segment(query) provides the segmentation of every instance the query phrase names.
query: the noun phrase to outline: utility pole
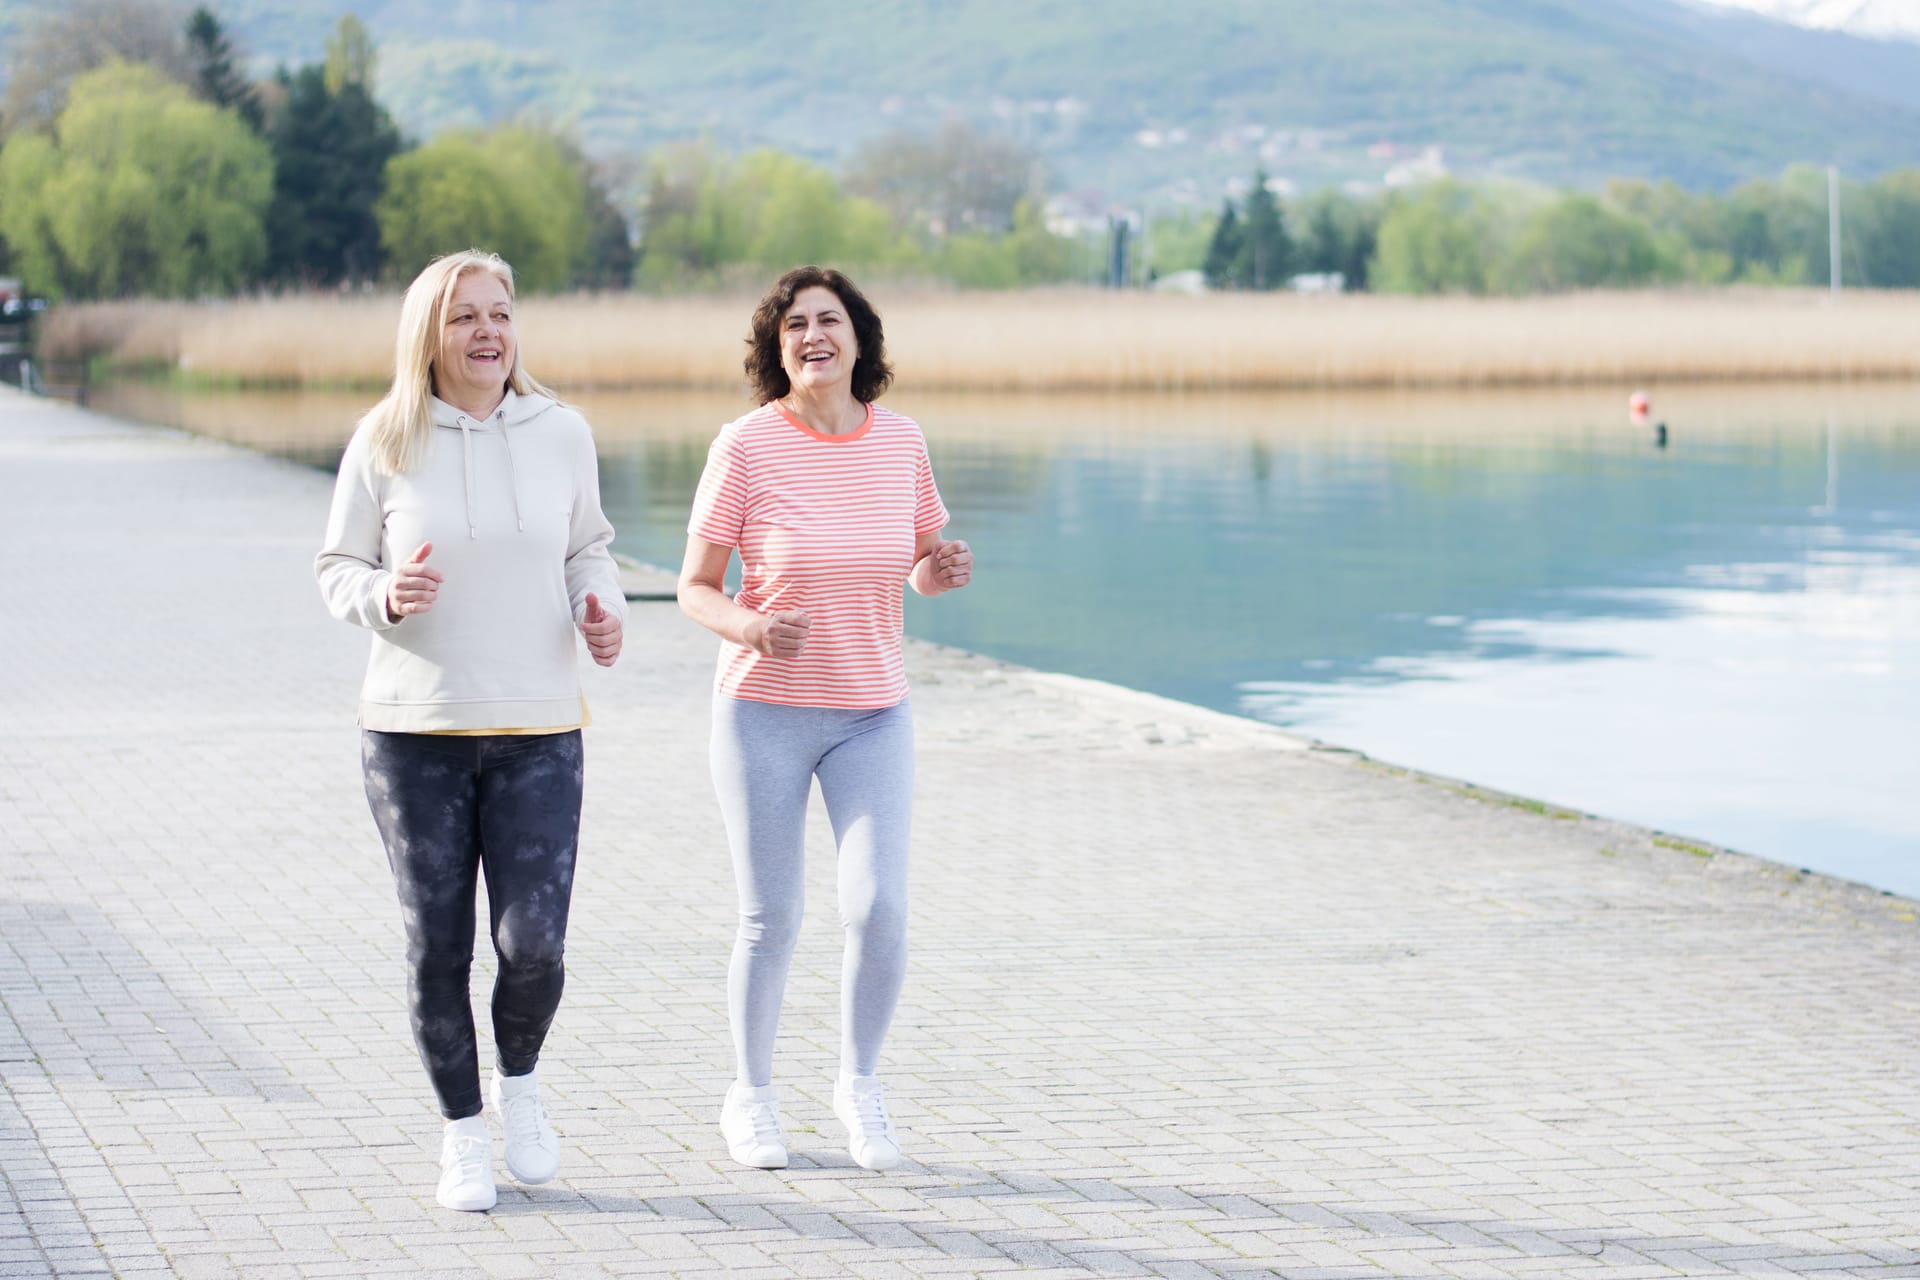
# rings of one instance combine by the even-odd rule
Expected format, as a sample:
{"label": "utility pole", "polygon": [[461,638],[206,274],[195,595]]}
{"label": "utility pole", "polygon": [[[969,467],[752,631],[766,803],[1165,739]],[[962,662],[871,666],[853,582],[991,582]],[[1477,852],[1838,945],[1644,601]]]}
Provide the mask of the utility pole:
{"label": "utility pole", "polygon": [[1838,167],[1830,165],[1828,169],[1830,278],[1830,298],[1837,300],[1841,289],[1840,193]]}

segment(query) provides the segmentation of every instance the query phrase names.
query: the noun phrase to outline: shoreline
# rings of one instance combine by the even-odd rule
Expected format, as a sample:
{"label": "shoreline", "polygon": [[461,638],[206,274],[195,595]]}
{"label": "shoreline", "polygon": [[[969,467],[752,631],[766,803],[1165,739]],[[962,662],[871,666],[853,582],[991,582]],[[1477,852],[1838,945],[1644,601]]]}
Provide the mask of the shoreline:
{"label": "shoreline", "polygon": [[[1369,755],[1358,748],[1292,735],[1316,750],[1354,755],[1378,767],[1399,771],[1424,782],[1443,785],[1473,799],[1489,800],[1509,807],[1547,814],[1573,814],[1602,821],[1626,823],[1651,834],[1648,838],[1675,841],[1675,847],[1690,851],[1713,851],[1758,861],[1770,867],[1823,876],[1838,883],[1852,885],[1865,892],[1903,898],[1902,893],[1826,871],[1817,871],[1762,854],[1754,853],[1686,832],[1650,826],[1627,819],[1610,818],[1526,794],[1486,786],[1463,777],[1390,761]],[[657,602],[671,601],[673,572],[620,554],[619,558],[644,576],[653,575],[645,586],[635,586],[630,590],[650,593]],[[199,438],[223,439],[257,453],[274,456],[274,449],[215,430],[187,427],[186,434]],[[1263,725],[1261,721],[1235,713],[1182,702],[1199,714],[1227,716],[1246,724]],[[1661,403],[1678,409],[1690,399],[1683,390],[1677,389],[1661,399]],[[1161,696],[1117,685],[1105,686],[1145,700]],[[1795,390],[1808,395],[1817,395],[1821,389],[1816,385],[1800,384]],[[1081,679],[1062,673],[1059,680]],[[1108,427],[1114,425],[1109,417],[1100,419]],[[1288,732],[1273,726],[1265,726],[1280,734]],[[910,643],[924,644],[929,642],[908,639]]]}
{"label": "shoreline", "polygon": [[[1130,708],[1151,724],[1178,720],[1178,728],[1153,730],[1176,741],[1218,733],[1250,745],[1342,759],[1423,785],[1435,786],[1468,799],[1554,820],[1598,824],[1597,829],[1626,833],[1633,842],[1671,849],[1709,860],[1734,858],[1768,875],[1796,880],[1813,877],[1854,894],[1920,904],[1920,900],[1836,874],[1793,865],[1692,835],[1581,810],[1552,801],[1490,787],[1465,778],[1377,758],[1359,749],[1299,734],[1253,718],[1065,672],[1051,672],[909,636],[903,642],[945,660],[987,665],[1036,687],[1046,686],[1112,707],[1118,715]],[[672,570],[616,552],[629,600],[671,607],[676,576]],[[273,453],[245,442],[183,428],[115,418],[101,411],[83,408],[78,412],[198,441],[213,441],[258,457],[280,460]],[[0,395],[23,395],[0,386]]]}
{"label": "shoreline", "polygon": [[[1378,758],[1360,749],[1305,735],[1250,717],[1098,679],[1026,666],[980,653],[906,635],[910,671],[915,651],[934,661],[995,669],[1008,679],[1099,707],[1117,723],[1130,722],[1142,741],[1151,745],[1208,740],[1258,750],[1308,754],[1378,771],[1423,786],[1432,786],[1472,801],[1558,823],[1572,823],[1709,862],[1728,859],[1748,873],[1787,883],[1815,879],[1850,895],[1920,908],[1920,899],[1829,872],[1801,867],[1698,837],[1479,784],[1468,779]],[[676,575],[670,570],[616,552],[629,602],[671,607]]]}
{"label": "shoreline", "polygon": [[[1340,760],[1413,783],[1555,823],[1576,823],[1652,850],[1668,850],[1707,862],[1726,860],[1781,883],[1817,882],[1858,898],[1920,908],[1920,899],[1832,873],[1795,865],[1689,835],[1567,806],[1556,801],[1505,791],[1453,775],[1381,759],[1355,747],[1346,747],[1238,714],[1099,679],[1036,668],[908,635],[903,641],[909,652],[921,652],[934,665],[997,671],[1000,677],[1072,702],[1097,705],[1105,721],[1136,735],[1141,743],[1205,743],[1309,754],[1324,760]],[[316,470],[245,443],[176,426],[131,420],[1,387],[0,395],[34,403],[56,403],[80,415],[230,449],[255,457]],[[630,601],[648,606],[672,606],[676,576],[668,567],[612,552],[622,571],[622,584]],[[1915,919],[1910,911],[1898,919]]]}

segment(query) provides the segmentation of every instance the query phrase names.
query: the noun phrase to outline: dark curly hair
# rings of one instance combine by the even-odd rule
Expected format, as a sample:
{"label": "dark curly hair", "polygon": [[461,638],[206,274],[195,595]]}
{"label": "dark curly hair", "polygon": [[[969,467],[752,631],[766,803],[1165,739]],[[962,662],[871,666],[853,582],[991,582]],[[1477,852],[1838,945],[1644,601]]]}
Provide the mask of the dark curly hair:
{"label": "dark curly hair", "polygon": [[798,293],[815,286],[827,288],[840,299],[853,326],[859,352],[851,376],[851,394],[862,403],[872,403],[890,384],[893,372],[885,357],[883,330],[879,315],[851,280],[837,270],[810,265],[790,269],[778,279],[757,305],[752,317],[744,368],[756,405],[779,399],[792,389],[781,359],[781,326]]}

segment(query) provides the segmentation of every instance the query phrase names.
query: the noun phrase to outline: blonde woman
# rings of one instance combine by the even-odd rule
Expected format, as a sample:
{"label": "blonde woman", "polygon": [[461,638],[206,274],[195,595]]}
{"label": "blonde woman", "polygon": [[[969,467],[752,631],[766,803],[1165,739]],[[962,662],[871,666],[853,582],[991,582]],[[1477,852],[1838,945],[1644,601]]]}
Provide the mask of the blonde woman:
{"label": "blonde woman", "polygon": [[406,933],[413,1034],[445,1120],[437,1200],[449,1209],[486,1210],[496,1203],[491,1136],[485,1122],[469,989],[478,876],[486,879],[498,976],[491,999],[497,1064],[486,1096],[503,1121],[507,1170],[521,1183],[545,1183],[557,1170],[559,1151],[533,1072],[558,1005],[582,796],[584,703],[574,633],[579,630],[595,663],[611,667],[620,652],[626,605],[608,548],[614,533],[600,507],[595,450],[587,422],[524,371],[515,333],[512,271],[498,256],[470,251],[435,260],[411,283],[402,304],[392,387],[359,423],[342,459],[317,573],[330,612],[373,633],[359,707],[366,792],[396,882]]}

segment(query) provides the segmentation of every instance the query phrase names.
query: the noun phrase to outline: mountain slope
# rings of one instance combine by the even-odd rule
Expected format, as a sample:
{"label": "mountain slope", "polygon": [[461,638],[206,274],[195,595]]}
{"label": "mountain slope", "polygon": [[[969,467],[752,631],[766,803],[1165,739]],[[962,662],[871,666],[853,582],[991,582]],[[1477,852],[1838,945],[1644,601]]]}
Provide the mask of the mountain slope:
{"label": "mountain slope", "polygon": [[[535,7],[498,0],[388,0],[356,7],[381,44],[380,92],[415,134],[532,111],[576,124],[591,151],[630,151],[701,135],[727,150],[769,144],[837,163],[862,141],[894,127],[929,128],[953,114],[1021,136],[1043,151],[1059,181],[1159,201],[1183,190],[1210,204],[1226,177],[1244,178],[1257,165],[1301,185],[1373,180],[1432,146],[1453,170],[1585,183],[1624,173],[1714,187],[1777,172],[1790,162],[1834,163],[1859,176],[1920,160],[1920,47],[1805,31],[1739,13],[1669,0],[1193,0],[1178,6],[1140,0],[845,0],[836,6],[762,6],[731,0],[685,5],[625,0],[553,0]],[[343,6],[326,0],[227,0],[222,12],[255,54],[285,62],[316,59]]]}

